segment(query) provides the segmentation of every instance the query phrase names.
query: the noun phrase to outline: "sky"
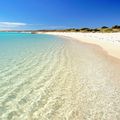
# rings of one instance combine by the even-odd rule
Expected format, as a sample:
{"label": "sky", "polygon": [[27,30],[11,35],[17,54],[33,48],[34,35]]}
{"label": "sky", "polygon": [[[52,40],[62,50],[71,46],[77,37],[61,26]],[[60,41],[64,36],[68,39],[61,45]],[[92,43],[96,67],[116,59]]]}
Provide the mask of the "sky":
{"label": "sky", "polygon": [[37,29],[58,29],[73,28],[90,27],[94,28],[103,26],[107,26],[120,25],[120,0],[0,0],[0,29]]}

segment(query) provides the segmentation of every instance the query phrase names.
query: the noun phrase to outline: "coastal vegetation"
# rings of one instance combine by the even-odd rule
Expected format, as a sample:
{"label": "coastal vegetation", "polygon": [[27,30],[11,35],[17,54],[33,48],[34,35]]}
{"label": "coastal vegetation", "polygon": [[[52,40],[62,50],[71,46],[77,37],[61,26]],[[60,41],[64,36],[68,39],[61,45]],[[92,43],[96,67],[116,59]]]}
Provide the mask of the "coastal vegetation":
{"label": "coastal vegetation", "polygon": [[75,29],[77,28],[64,29],[58,30],[59,29],[51,30],[40,30],[32,31],[33,34],[37,32],[81,32],[85,33],[89,32],[93,33],[98,32],[103,33],[107,33],[120,32],[120,26],[118,25],[116,25],[111,27],[103,26],[99,28],[79,28]]}

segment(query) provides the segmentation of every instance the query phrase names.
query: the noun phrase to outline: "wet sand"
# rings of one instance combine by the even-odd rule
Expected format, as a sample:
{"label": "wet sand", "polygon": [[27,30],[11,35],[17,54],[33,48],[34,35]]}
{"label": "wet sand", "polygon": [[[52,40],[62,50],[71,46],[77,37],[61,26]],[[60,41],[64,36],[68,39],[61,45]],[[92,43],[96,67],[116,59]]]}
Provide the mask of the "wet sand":
{"label": "wet sand", "polygon": [[[46,32],[46,34],[61,36],[67,37],[73,39],[77,39],[75,40],[81,41],[86,43],[95,44],[100,46],[110,55],[120,59],[120,33],[88,33],[72,32]],[[38,33],[39,35],[39,32]]]}
{"label": "wet sand", "polygon": [[[72,42],[72,46],[74,46],[73,50],[74,58],[75,59],[79,57],[80,59],[76,62],[74,64],[72,70],[74,70],[74,67],[77,66],[77,69],[72,73],[76,73],[76,75],[75,75],[77,79],[72,79],[72,82],[69,84],[67,83],[69,87],[68,88],[67,98],[69,96],[73,96],[67,101],[72,101],[73,106],[70,106],[69,110],[67,109],[66,111],[70,111],[68,119],[71,120],[89,120],[87,119],[94,120],[112,120],[110,119],[116,120],[120,119],[120,68],[120,60],[108,55],[106,51],[105,51],[100,47],[96,45],[88,44],[82,42],[76,41],[77,42]],[[70,38],[68,39],[72,41]]]}
{"label": "wet sand", "polygon": [[[46,108],[41,115],[42,118],[45,119],[67,120],[116,120],[120,119],[120,65],[120,61],[117,59],[108,55],[102,48],[96,45],[93,45],[80,42],[70,39],[64,39],[66,40],[65,44],[65,48],[64,55],[67,57],[61,56],[60,57],[59,66],[57,67],[62,68],[60,71],[58,76],[56,76],[55,81],[53,80],[52,84],[54,85],[49,88],[52,90],[51,98],[51,102],[47,104]],[[45,114],[47,112],[50,114]]]}

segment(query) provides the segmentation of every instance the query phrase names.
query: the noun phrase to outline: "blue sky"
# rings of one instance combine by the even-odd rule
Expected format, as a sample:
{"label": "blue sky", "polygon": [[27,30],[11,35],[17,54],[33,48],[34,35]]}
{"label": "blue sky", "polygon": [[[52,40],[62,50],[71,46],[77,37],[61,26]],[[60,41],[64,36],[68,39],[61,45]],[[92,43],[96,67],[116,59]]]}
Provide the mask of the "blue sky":
{"label": "blue sky", "polygon": [[116,24],[120,25],[120,0],[0,0],[0,29],[58,29],[69,28],[76,27],[74,28],[89,27],[99,27],[104,26],[102,25],[109,26],[116,25]]}

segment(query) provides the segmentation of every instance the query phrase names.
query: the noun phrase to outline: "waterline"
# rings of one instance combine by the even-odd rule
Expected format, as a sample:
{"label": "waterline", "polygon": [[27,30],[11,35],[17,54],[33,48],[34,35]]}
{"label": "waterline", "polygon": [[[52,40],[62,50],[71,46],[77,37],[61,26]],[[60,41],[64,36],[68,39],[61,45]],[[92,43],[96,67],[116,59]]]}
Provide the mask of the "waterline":
{"label": "waterline", "polygon": [[0,36],[1,47],[0,48],[1,57],[0,66],[0,115],[1,119],[6,120],[45,120],[71,120],[102,119],[112,119],[117,120],[120,116],[120,88],[115,84],[114,80],[118,82],[120,78],[119,76],[120,72],[119,71],[120,65],[115,66],[116,64],[111,65],[111,61],[104,56],[98,53],[98,55],[95,51],[90,45],[79,43],[75,41],[71,40],[66,40],[58,37],[46,35],[16,34],[11,35]]}

